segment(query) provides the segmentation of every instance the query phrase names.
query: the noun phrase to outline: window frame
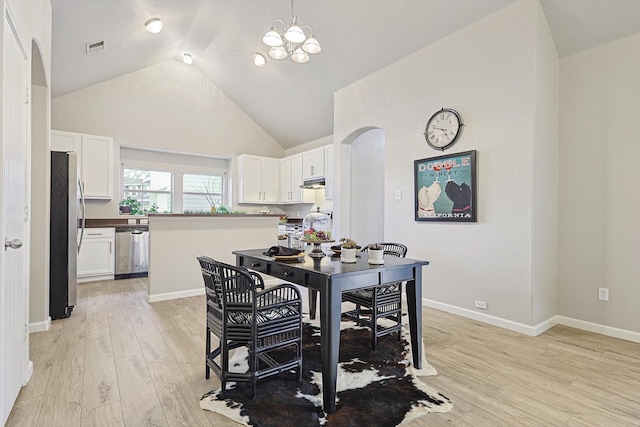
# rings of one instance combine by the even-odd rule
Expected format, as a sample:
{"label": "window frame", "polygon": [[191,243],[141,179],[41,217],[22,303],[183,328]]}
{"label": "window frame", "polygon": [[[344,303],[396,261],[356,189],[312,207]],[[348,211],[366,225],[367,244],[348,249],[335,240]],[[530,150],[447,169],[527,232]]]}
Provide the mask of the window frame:
{"label": "window frame", "polygon": [[[172,173],[172,188],[171,199],[172,213],[184,213],[183,202],[183,174],[216,175],[223,177],[222,198],[221,204],[228,207],[231,205],[232,190],[229,176],[232,166],[232,158],[206,156],[142,149],[135,147],[121,146],[120,169],[120,197],[124,199],[124,169],[146,170]],[[206,165],[211,162],[211,166]]]}

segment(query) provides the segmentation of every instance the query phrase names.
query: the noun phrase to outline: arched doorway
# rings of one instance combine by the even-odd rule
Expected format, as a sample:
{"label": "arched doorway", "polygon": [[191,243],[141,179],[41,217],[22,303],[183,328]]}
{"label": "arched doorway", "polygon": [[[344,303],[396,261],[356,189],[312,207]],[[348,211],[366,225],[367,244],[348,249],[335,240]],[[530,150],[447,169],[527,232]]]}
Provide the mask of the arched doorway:
{"label": "arched doorway", "polygon": [[364,127],[353,132],[341,142],[340,170],[340,196],[339,211],[341,236],[349,236],[361,244],[384,241],[385,201],[385,130],[374,127]]}

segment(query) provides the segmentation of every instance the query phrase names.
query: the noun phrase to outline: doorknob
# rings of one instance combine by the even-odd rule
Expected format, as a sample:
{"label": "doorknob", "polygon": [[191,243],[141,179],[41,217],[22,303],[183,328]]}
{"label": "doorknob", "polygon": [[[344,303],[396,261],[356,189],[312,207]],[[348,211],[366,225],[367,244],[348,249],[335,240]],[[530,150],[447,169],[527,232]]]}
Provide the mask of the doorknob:
{"label": "doorknob", "polygon": [[9,248],[13,249],[17,249],[21,247],[22,246],[22,242],[18,239],[9,240],[5,238],[5,242],[4,245],[5,251]]}

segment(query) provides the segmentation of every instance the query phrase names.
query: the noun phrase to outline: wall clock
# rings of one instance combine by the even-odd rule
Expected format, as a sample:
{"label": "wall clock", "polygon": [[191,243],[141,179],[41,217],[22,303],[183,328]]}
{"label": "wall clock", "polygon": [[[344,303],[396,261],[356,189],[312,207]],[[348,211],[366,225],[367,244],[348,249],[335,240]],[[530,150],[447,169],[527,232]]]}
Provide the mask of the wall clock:
{"label": "wall clock", "polygon": [[424,134],[427,144],[434,149],[443,151],[453,145],[461,136],[464,124],[459,113],[453,109],[447,108],[443,108],[431,116],[427,123]]}

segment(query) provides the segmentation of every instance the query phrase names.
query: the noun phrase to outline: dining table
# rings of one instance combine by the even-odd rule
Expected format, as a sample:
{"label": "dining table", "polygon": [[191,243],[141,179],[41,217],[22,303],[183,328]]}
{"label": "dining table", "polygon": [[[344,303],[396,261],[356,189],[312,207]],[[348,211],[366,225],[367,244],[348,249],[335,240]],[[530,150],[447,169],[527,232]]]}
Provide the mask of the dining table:
{"label": "dining table", "polygon": [[236,265],[308,288],[310,297],[310,317],[315,319],[316,305],[315,294],[319,292],[320,312],[321,342],[320,350],[322,374],[323,410],[327,413],[335,413],[339,353],[342,292],[351,290],[372,287],[395,282],[406,282],[405,288],[411,340],[412,357],[414,366],[420,370],[422,363],[422,267],[428,265],[428,261],[394,257],[385,257],[384,264],[369,264],[367,254],[362,252],[353,263],[342,263],[339,257],[328,256],[317,258],[306,256],[294,257],[295,262],[280,259],[266,255],[268,249],[249,249],[232,251],[236,258]]}

